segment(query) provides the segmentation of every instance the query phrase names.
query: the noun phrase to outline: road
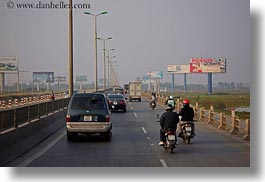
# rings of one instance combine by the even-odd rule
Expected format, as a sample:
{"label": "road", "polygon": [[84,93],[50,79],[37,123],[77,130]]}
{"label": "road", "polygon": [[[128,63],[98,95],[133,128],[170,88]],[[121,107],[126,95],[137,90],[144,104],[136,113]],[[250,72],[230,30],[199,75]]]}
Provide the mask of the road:
{"label": "road", "polygon": [[154,110],[149,109],[147,99],[140,102],[128,102],[126,113],[112,112],[113,126],[113,133],[111,141],[106,141],[96,135],[88,136],[84,135],[75,141],[71,142],[67,142],[65,128],[63,128],[31,150],[8,164],[7,166],[51,167],[246,167],[250,166],[250,148],[249,143],[238,140],[233,137],[224,134],[208,127],[204,124],[196,123],[196,136],[189,145],[183,143],[181,139],[178,139],[179,144],[172,155],[158,145],[159,139],[159,124],[156,120],[156,113],[161,115],[164,110],[159,106]]}

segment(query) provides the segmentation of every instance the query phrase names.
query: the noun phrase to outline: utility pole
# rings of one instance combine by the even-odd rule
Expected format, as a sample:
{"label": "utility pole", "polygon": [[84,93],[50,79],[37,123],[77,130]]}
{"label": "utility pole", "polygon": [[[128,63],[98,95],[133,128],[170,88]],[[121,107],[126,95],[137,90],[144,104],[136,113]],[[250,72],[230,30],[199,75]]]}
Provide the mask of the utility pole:
{"label": "utility pole", "polygon": [[68,82],[69,86],[69,92],[70,98],[73,94],[73,12],[72,8],[73,4],[72,5],[72,0],[69,0],[70,7],[69,8],[69,18],[68,16],[69,20],[69,42],[68,44],[69,50],[68,67],[69,71],[68,69],[69,84]]}

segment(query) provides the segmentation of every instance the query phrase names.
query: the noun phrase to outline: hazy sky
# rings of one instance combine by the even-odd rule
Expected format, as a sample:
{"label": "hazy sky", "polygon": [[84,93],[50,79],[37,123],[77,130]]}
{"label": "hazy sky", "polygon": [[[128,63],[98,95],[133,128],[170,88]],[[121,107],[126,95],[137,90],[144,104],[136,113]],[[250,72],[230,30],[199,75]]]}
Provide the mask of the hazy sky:
{"label": "hazy sky", "polygon": [[[99,16],[97,20],[98,36],[102,38],[113,37],[107,43],[107,49],[116,49],[111,52],[111,56],[116,56],[115,61],[117,62],[119,79],[121,84],[146,75],[148,71],[161,70],[165,73],[163,81],[171,81],[171,76],[167,74],[167,64],[188,64],[191,57],[227,57],[227,73],[213,75],[213,82],[223,81],[250,82],[250,9],[249,0],[107,0],[73,0],[74,3],[90,3],[90,9],[74,9],[74,75],[88,75],[89,82],[94,81],[94,18],[83,14],[87,11],[96,14],[106,10],[108,14]],[[32,71],[53,71],[57,75],[68,76],[68,9],[20,9],[16,8],[8,9],[6,4],[11,0],[0,0],[0,56],[17,56],[20,70],[29,72],[21,73],[21,82],[32,81]],[[98,41],[98,57],[99,77],[103,78],[103,42]],[[193,74],[187,77],[189,83],[207,83],[207,75]],[[24,0],[12,0],[15,4],[23,2],[30,3],[49,3],[51,0]],[[176,84],[183,84],[183,75],[175,75]],[[15,75],[7,75],[5,79],[11,79]],[[58,0],[53,3],[63,1],[68,4],[68,0]]]}

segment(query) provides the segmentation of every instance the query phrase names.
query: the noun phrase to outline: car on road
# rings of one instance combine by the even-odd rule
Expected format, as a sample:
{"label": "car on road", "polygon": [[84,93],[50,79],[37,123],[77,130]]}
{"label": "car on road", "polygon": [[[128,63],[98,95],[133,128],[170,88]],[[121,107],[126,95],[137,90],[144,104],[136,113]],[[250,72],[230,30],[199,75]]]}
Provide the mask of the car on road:
{"label": "car on road", "polygon": [[107,98],[108,104],[110,109],[113,110],[121,110],[125,112],[126,112],[126,102],[125,97],[121,94],[109,94]]}
{"label": "car on road", "polygon": [[[69,92],[70,91],[68,91],[64,93],[64,98],[69,98],[70,97]],[[78,93],[80,92],[77,90],[73,90],[73,94]]]}
{"label": "car on road", "polygon": [[114,94],[114,92],[112,91],[105,91],[104,93],[106,97],[110,94]]}
{"label": "car on road", "polygon": [[120,88],[116,88],[112,90],[115,92],[113,93],[118,94],[124,94],[124,89]]}
{"label": "car on road", "polygon": [[71,98],[69,103],[67,112],[66,121],[67,139],[70,140],[74,139],[79,133],[92,134],[98,133],[102,136],[109,140],[111,139],[112,131],[112,126],[111,115],[105,95],[102,93],[75,93]]}

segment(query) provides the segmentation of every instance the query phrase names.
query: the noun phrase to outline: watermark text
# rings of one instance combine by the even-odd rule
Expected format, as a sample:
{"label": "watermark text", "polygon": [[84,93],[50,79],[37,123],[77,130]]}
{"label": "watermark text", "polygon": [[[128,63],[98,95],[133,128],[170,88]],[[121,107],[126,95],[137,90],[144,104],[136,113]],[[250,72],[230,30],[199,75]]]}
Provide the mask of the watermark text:
{"label": "watermark text", "polygon": [[12,1],[8,1],[6,5],[7,8],[10,9],[56,9],[54,10],[59,9],[90,9],[90,4],[86,3],[78,3],[72,4],[72,5],[65,2],[64,1],[56,2],[51,1],[47,3],[48,2],[42,3],[44,2],[39,1],[35,3],[19,3]]}

